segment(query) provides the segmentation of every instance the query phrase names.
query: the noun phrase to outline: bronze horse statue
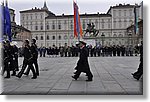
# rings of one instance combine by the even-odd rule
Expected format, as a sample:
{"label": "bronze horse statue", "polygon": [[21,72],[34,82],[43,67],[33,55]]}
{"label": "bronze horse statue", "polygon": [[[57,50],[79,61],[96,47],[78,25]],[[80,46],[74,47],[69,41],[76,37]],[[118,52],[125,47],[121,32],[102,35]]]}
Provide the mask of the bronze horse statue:
{"label": "bronze horse statue", "polygon": [[93,24],[90,23],[86,25],[88,25],[88,26],[86,30],[85,31],[84,37],[85,36],[86,36],[88,32],[89,34],[89,36],[92,37],[96,37],[98,35],[99,31],[100,30],[96,30],[94,27],[96,26],[92,23]]}

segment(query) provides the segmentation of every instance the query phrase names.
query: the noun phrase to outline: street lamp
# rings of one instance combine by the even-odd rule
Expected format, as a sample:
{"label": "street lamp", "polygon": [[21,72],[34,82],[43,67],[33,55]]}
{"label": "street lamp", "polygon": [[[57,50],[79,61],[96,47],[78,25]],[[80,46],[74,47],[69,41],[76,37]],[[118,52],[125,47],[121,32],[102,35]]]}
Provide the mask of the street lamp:
{"label": "street lamp", "polygon": [[103,32],[101,36],[102,40],[102,47],[104,44],[104,40],[105,36]]}

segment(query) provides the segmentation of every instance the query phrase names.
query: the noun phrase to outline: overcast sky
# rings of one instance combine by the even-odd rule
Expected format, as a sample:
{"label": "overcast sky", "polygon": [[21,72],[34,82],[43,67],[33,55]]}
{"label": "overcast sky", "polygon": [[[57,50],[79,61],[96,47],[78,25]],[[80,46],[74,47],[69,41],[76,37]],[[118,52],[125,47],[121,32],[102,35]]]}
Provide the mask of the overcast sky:
{"label": "overcast sky", "polygon": [[[42,8],[44,4],[44,1],[46,1],[48,9],[57,15],[60,15],[64,13],[65,14],[73,14],[73,0],[8,0],[8,6],[13,9],[15,10],[16,17],[16,21],[18,25],[20,22],[20,15],[19,11],[27,10],[33,8],[37,7],[38,8]],[[140,4],[142,0],[74,0],[77,1],[78,7],[79,5],[79,10],[80,14],[87,13],[95,13],[99,12],[102,13],[106,13],[110,6],[115,6],[117,4],[121,4],[119,3],[125,4],[123,3],[128,4],[133,4],[137,3]],[[5,0],[0,0],[1,2]]]}

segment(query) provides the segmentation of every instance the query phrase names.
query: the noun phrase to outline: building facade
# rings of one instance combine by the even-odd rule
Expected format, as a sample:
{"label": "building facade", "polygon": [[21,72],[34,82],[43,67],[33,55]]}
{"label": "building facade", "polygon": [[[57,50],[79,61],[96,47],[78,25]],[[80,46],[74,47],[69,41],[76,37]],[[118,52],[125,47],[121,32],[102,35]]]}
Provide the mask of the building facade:
{"label": "building facade", "polygon": [[[75,44],[78,40],[74,38],[74,20],[73,15],[66,15],[64,14],[60,15],[56,15],[47,9],[46,2],[44,2],[44,7],[42,8],[38,8],[36,7],[29,10],[21,11],[20,10],[20,15],[21,25],[27,29],[31,31],[32,37],[37,39],[37,44],[40,48],[40,46],[44,46],[48,47],[54,45],[59,46],[63,46],[66,44],[70,46]],[[80,14],[81,24],[82,24],[83,32],[84,33],[87,28],[87,24],[90,23],[94,23],[96,31],[97,30],[99,30],[99,33],[97,37],[83,37],[83,39],[90,43],[96,44],[107,45],[129,45],[129,36],[126,29],[134,23],[134,9],[135,5],[125,4],[118,4],[120,5],[112,6],[110,7],[107,13],[103,14],[98,13],[96,14]],[[137,12],[141,11],[139,10],[140,6],[137,6]],[[139,15],[142,14],[138,13],[138,18],[143,17]],[[132,44],[136,44],[137,42],[136,43],[132,43]]]}
{"label": "building facade", "polygon": [[15,10],[11,8],[9,8],[10,17],[11,21],[11,27],[12,39],[12,43],[16,42],[14,43],[19,47],[21,47],[23,43],[23,41],[27,39],[31,40],[32,36],[31,35],[31,31],[30,31],[22,26],[16,24],[15,19]]}

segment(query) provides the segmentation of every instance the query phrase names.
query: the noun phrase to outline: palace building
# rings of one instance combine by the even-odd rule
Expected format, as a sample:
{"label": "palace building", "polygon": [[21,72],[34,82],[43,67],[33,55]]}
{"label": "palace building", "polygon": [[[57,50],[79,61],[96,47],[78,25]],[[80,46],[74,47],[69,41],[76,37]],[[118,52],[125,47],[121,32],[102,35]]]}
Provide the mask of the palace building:
{"label": "palace building", "polygon": [[[98,44],[105,45],[131,45],[136,45],[140,42],[138,39],[138,34],[134,34],[134,32],[128,32],[127,28],[133,25],[134,23],[134,9],[135,5],[125,4],[120,4],[115,6],[111,6],[108,11],[104,14],[99,13],[95,14],[80,14],[80,16],[83,32],[84,33],[87,28],[87,24],[92,23],[94,23],[96,31],[97,30],[99,30],[99,33],[97,37],[83,37],[83,40],[85,40],[90,44],[94,45]],[[44,46],[48,47],[53,45],[60,46],[64,46],[66,43],[68,46],[75,45],[76,41],[78,40],[74,38],[74,20],[73,15],[67,15],[63,14],[61,15],[57,15],[49,10],[46,4],[46,2],[44,2],[44,6],[41,8],[37,8],[37,7],[27,10],[20,11],[20,18],[21,26],[22,26],[31,31],[32,37],[32,38],[36,38],[38,47]],[[142,9],[140,5],[136,5],[137,9],[137,13],[139,22],[142,20],[141,9]],[[133,40],[130,43],[129,40]]]}

